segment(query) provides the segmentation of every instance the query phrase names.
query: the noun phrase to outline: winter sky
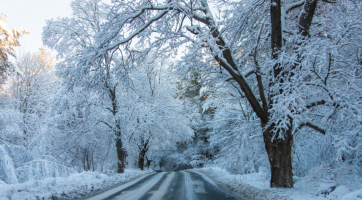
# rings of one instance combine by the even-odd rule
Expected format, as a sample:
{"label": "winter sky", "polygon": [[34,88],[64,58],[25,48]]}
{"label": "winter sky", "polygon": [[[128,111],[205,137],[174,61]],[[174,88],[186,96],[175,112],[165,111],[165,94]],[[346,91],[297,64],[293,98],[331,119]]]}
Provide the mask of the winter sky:
{"label": "winter sky", "polygon": [[0,13],[4,13],[8,15],[7,20],[7,28],[11,29],[15,27],[17,28],[21,27],[24,28],[30,32],[30,34],[23,36],[20,40],[21,47],[16,50],[29,51],[36,52],[42,45],[41,37],[42,29],[46,24],[46,20],[53,18],[71,16],[72,10],[71,12],[70,4],[71,0],[0,0]]}
{"label": "winter sky", "polygon": [[[70,17],[72,13],[71,9],[70,4],[72,0],[0,0],[0,13],[4,13],[8,15],[7,20],[7,28],[11,29],[15,27],[16,28],[24,28],[30,32],[30,34],[23,36],[20,40],[21,47],[17,48],[17,51],[22,51],[24,52],[29,51],[36,52],[42,45],[41,35],[43,28],[46,24],[46,20],[54,18],[55,19],[59,17]],[[108,0],[104,2],[111,2]]]}

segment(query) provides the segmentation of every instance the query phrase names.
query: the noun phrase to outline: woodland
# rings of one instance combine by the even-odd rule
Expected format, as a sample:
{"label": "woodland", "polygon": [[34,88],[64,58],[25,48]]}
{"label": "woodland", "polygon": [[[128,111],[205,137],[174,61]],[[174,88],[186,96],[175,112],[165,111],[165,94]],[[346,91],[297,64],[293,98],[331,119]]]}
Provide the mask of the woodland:
{"label": "woodland", "polygon": [[123,173],[127,169],[139,168],[143,170],[170,171],[208,167],[219,167],[233,174],[267,173],[270,181],[270,187],[292,188],[296,178],[327,177],[337,182],[361,181],[362,171],[362,15],[362,0],[133,0],[112,0],[111,5],[98,0],[74,0],[71,4],[73,16],[48,20],[42,35],[43,47],[36,53],[15,53],[15,47],[20,45],[19,38],[28,32],[24,29],[7,29],[6,24],[6,14],[1,14],[0,22],[0,182],[8,184],[22,183],[31,180],[40,180],[50,177],[66,177],[77,172],[94,171],[109,174]]}

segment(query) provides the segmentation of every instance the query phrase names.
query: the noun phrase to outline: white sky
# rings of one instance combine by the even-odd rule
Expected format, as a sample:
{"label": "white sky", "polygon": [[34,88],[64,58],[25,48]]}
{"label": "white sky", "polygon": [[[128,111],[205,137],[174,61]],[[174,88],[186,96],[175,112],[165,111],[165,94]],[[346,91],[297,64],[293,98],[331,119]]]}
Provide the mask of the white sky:
{"label": "white sky", "polygon": [[7,19],[7,28],[12,29],[21,27],[27,29],[30,33],[24,36],[20,39],[20,43],[21,47],[17,48],[17,51],[29,51],[36,52],[42,45],[41,36],[42,32],[42,28],[46,25],[46,20],[54,18],[55,19],[59,17],[70,17],[72,12],[70,6],[70,2],[73,0],[0,0],[0,13],[4,13],[8,15]]}

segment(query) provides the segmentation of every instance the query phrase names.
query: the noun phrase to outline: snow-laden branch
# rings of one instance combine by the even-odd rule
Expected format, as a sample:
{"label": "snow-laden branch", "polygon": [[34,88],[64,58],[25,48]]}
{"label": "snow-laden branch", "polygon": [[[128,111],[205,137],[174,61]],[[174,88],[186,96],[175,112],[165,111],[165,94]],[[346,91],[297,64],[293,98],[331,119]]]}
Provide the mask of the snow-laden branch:
{"label": "snow-laden branch", "polygon": [[326,128],[322,125],[318,123],[307,120],[302,121],[304,122],[299,123],[299,126],[298,124],[293,132],[295,133],[298,130],[304,127],[305,126],[307,126],[319,132],[324,135],[325,135],[326,131]]}
{"label": "snow-laden branch", "polygon": [[114,131],[114,128],[106,122],[102,121],[98,121],[101,122],[109,127],[110,129]]}
{"label": "snow-laden branch", "polygon": [[320,105],[325,105],[326,103],[327,102],[323,99],[320,99],[312,102],[310,102],[305,106],[308,110],[309,109],[315,106]]}
{"label": "snow-laden branch", "polygon": [[302,1],[295,2],[285,6],[284,11],[285,9],[285,13],[287,13],[291,10],[298,7],[302,6],[305,2],[305,0],[300,0]]}
{"label": "snow-laden branch", "polygon": [[17,171],[21,171],[25,166],[30,165],[37,162],[43,162],[53,164],[66,169],[72,172],[75,172],[75,170],[63,165],[62,164],[50,161],[41,159],[37,159],[39,160],[33,160],[24,164],[20,167],[15,170]]}
{"label": "snow-laden branch", "polygon": [[337,3],[337,1],[327,0],[322,0],[323,2],[330,3]]}
{"label": "snow-laden branch", "polygon": [[126,38],[120,41],[113,43],[115,44],[111,44],[107,47],[106,51],[113,49],[120,45],[130,41],[131,40],[136,36],[139,34],[152,24],[153,22],[158,20],[164,16],[168,11],[167,10],[160,13],[152,18],[145,24],[139,28],[139,29],[132,33]]}

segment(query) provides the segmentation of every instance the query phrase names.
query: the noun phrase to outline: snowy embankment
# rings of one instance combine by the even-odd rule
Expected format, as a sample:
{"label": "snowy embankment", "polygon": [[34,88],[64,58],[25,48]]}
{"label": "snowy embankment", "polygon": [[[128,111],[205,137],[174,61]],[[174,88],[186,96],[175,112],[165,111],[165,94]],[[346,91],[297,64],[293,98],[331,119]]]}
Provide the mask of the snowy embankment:
{"label": "snowy embankment", "polygon": [[19,184],[5,184],[4,182],[0,182],[0,200],[14,199],[18,200],[53,199],[67,199],[82,198],[91,193],[94,193],[124,182],[141,175],[149,172],[136,169],[126,169],[124,173],[120,174],[108,175],[95,172],[86,171],[81,173],[77,173],[65,178],[61,177],[53,178],[47,178],[43,180],[34,180]]}
{"label": "snowy embankment", "polygon": [[[332,182],[326,183],[316,181],[312,183],[295,177],[295,181],[294,188],[290,189],[270,188],[269,183],[269,179],[264,173],[256,173],[244,175],[232,174],[222,169],[215,167],[217,168],[208,168],[196,169],[194,170],[206,174],[221,184],[226,186],[232,191],[240,194],[249,199],[256,200],[276,200],[274,199],[283,200],[362,200],[362,186],[360,183],[353,185],[346,186],[337,184]],[[315,186],[319,184],[319,188]]]}

